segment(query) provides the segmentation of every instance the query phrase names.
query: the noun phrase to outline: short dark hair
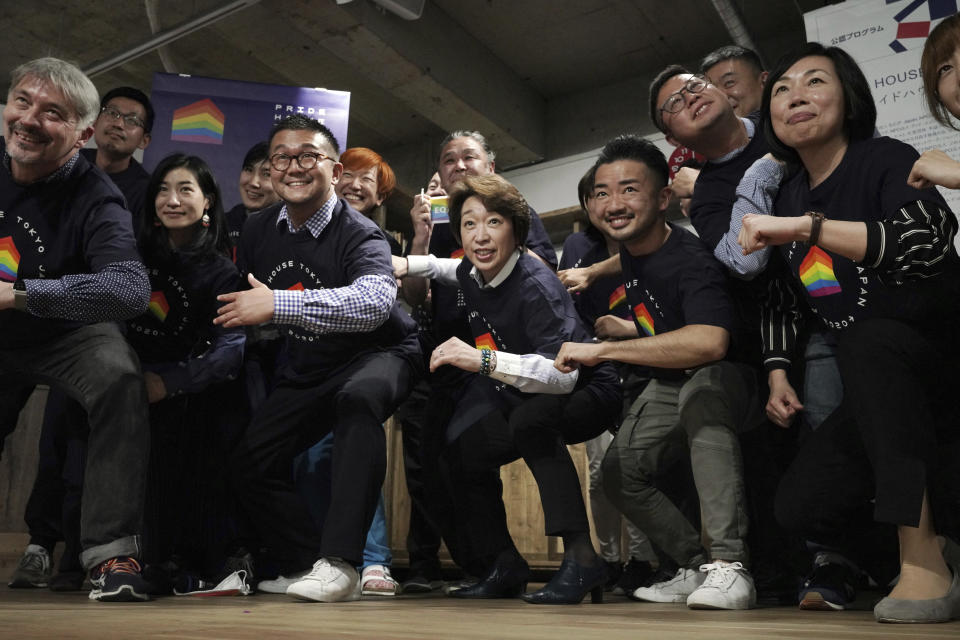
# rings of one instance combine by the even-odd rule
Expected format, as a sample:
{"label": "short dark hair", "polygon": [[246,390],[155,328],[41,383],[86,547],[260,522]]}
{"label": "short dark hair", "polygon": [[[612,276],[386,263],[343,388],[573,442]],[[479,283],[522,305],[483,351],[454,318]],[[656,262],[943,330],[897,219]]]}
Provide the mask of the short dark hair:
{"label": "short dark hair", "polygon": [[241,169],[245,170],[259,164],[268,159],[269,153],[269,148],[267,142],[262,141],[256,143],[249,149],[244,157]]}
{"label": "short dark hair", "polygon": [[658,74],[651,83],[649,87],[649,115],[652,122],[661,132],[668,133],[668,129],[665,126],[660,116],[660,105],[657,101],[659,92],[666,83],[673,77],[679,75],[693,75],[691,71],[681,65],[673,64],[667,67]]}
{"label": "short dark hair", "polygon": [[[844,107],[843,131],[850,142],[871,138],[875,130],[877,111],[869,85],[862,71],[852,57],[843,49],[836,47],[825,47],[817,42],[811,42],[780,58],[770,73],[763,90],[762,113],[769,114],[773,87],[788,69],[801,59],[812,56],[822,56],[832,60],[843,92]],[[783,161],[800,163],[800,159],[795,150],[782,142],[775,134],[771,117],[763,118],[763,131],[774,156]]]}
{"label": "short dark hair", "polygon": [[[941,21],[930,33],[925,43],[920,64],[923,79],[925,101],[932,116],[941,124],[959,131],[950,114],[938,96],[938,84],[939,76],[937,67],[951,56],[956,48],[960,47],[960,14],[955,14]],[[954,73],[960,72],[956,69]]]}
{"label": "short dark hair", "polygon": [[449,195],[449,205],[450,229],[458,243],[462,245],[460,229],[462,209],[466,200],[471,197],[476,197],[481,200],[488,211],[494,211],[511,221],[517,246],[523,246],[526,242],[530,226],[529,204],[515,187],[501,176],[494,174],[479,176],[468,176],[454,186]]}
{"label": "short dark hair", "polygon": [[231,250],[220,190],[215,177],[206,162],[201,157],[179,153],[175,153],[162,158],[151,175],[146,189],[142,227],[139,234],[140,249],[147,261],[167,259],[174,253],[170,246],[168,231],[158,220],[156,209],[156,200],[161,184],[168,173],[179,168],[184,168],[193,174],[203,194],[211,203],[207,213],[210,219],[209,226],[203,226],[201,222],[195,223],[195,234],[191,243],[177,249],[177,253],[200,258],[210,257],[216,254],[229,255]]}
{"label": "short dark hair", "polygon": [[728,45],[719,48],[706,55],[701,62],[700,66],[701,72],[705,74],[708,69],[721,62],[731,59],[736,59],[744,61],[748,64],[759,74],[763,72],[764,68],[763,64],[758,54],[752,50],[738,45]]}
{"label": "short dark hair", "polygon": [[333,151],[335,156],[335,160],[339,161],[340,148],[335,136],[328,128],[317,120],[300,114],[294,114],[274,124],[270,131],[268,139],[270,145],[274,137],[280,132],[286,130],[306,130],[321,133]]}
{"label": "short dark hair", "polygon": [[606,143],[594,165],[594,170],[600,166],[622,160],[630,160],[642,163],[652,171],[657,181],[656,185],[659,190],[667,186],[669,178],[669,169],[667,160],[662,152],[650,141],[638,135],[632,134],[623,134]]}
{"label": "short dark hair", "polygon": [[141,91],[133,87],[125,86],[121,86],[110,90],[101,98],[100,107],[102,109],[113,99],[119,97],[130,99],[140,103],[143,107],[145,112],[144,129],[145,133],[151,133],[155,118],[155,112],[151,102],[147,96]]}
{"label": "short dark hair", "polygon": [[597,165],[592,165],[584,174],[578,182],[578,197],[581,208],[585,211],[587,210],[586,202],[593,197],[593,189]]}

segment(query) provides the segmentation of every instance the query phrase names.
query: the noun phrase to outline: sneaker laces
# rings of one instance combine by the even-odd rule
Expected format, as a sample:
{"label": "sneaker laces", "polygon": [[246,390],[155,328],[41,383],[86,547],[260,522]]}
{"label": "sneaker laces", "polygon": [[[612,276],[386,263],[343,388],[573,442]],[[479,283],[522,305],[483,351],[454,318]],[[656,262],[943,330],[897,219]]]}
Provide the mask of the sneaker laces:
{"label": "sneaker laces", "polygon": [[316,579],[328,582],[334,580],[344,572],[332,562],[326,558],[321,558],[314,563],[313,569],[304,578]]}
{"label": "sneaker laces", "polygon": [[34,569],[43,572],[46,564],[44,555],[42,552],[32,551],[28,550],[23,554],[19,563],[18,568],[23,569]]}
{"label": "sneaker laces", "polygon": [[120,573],[124,573],[132,575],[140,575],[142,570],[139,562],[135,559],[131,557],[117,557],[106,561],[99,566],[100,575],[111,573],[115,574]]}
{"label": "sneaker laces", "polygon": [[702,586],[707,587],[721,587],[731,581],[731,573],[736,573],[746,569],[741,562],[725,563],[716,562],[712,563],[700,565],[699,570],[708,574]]}

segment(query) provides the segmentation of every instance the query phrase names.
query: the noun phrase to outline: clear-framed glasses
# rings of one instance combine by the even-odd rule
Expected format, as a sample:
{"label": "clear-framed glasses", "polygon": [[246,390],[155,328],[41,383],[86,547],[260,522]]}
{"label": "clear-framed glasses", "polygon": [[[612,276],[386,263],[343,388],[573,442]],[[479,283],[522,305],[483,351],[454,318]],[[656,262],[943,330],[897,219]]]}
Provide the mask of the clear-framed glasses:
{"label": "clear-framed glasses", "polygon": [[688,79],[681,89],[669,95],[660,107],[660,111],[672,114],[680,112],[685,105],[684,92],[695,94],[702,92],[709,82],[707,78],[701,75],[695,75]]}
{"label": "clear-framed glasses", "polygon": [[136,115],[132,113],[124,114],[113,107],[109,106],[106,106],[101,109],[100,113],[105,114],[114,120],[122,120],[126,128],[137,128],[135,127],[145,128],[145,123]]}
{"label": "clear-framed glasses", "polygon": [[304,152],[295,156],[279,153],[270,156],[270,163],[272,168],[278,171],[286,171],[291,165],[291,163],[294,159],[302,170],[310,170],[320,162],[327,159],[333,160],[331,157],[319,152]]}

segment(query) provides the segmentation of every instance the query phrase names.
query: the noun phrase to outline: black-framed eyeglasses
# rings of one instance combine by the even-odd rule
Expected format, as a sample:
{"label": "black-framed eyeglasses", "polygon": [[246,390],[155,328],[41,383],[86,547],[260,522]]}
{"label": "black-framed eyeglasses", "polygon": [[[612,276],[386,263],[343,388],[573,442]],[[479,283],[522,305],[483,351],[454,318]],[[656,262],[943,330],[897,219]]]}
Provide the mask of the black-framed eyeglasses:
{"label": "black-framed eyeglasses", "polygon": [[136,115],[132,113],[124,114],[120,112],[113,107],[109,106],[104,106],[99,113],[106,114],[114,120],[122,120],[125,126],[129,128],[134,128],[139,127],[145,129],[145,123]]}
{"label": "black-framed eyeglasses", "polygon": [[709,82],[707,78],[701,75],[695,75],[688,79],[681,89],[669,95],[660,107],[660,111],[672,114],[680,112],[683,108],[685,104],[684,92],[695,94],[702,92]]}
{"label": "black-framed eyeglasses", "polygon": [[291,166],[291,162],[295,159],[300,168],[304,170],[310,170],[320,162],[327,159],[334,161],[331,157],[319,152],[304,152],[295,156],[279,153],[270,156],[270,163],[273,169],[280,171],[285,171]]}

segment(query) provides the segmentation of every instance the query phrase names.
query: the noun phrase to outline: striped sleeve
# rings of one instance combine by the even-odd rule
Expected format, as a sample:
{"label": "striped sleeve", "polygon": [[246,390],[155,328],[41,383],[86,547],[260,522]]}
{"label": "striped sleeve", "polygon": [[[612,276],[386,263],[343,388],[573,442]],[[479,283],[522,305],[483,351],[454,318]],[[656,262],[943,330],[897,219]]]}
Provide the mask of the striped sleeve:
{"label": "striped sleeve", "polygon": [[953,252],[954,240],[957,230],[957,222],[952,212],[938,204],[927,200],[917,200],[902,207],[886,220],[867,223],[867,248],[861,264],[876,269],[887,284],[898,285],[908,280],[935,276],[939,274],[947,257]]}
{"label": "striped sleeve", "polygon": [[765,370],[786,369],[790,367],[801,320],[800,302],[794,290],[784,278],[772,278],[768,281],[766,294],[761,301],[761,335],[763,343],[763,362]]}

